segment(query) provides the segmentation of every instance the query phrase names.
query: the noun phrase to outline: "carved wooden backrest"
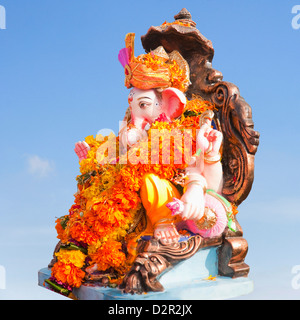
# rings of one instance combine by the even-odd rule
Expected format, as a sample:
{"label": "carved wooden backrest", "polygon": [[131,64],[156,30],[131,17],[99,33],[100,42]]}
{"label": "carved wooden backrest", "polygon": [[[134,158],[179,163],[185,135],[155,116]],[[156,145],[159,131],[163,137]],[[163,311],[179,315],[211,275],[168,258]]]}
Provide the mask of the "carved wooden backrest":
{"label": "carved wooden backrest", "polygon": [[222,131],[224,137],[223,154],[222,162],[224,174],[224,179],[223,194],[230,201],[238,205],[248,196],[252,186],[254,175],[254,158],[259,142],[259,133],[254,130],[251,107],[248,104],[240,95],[238,87],[231,83],[224,81],[222,73],[212,68],[212,61],[214,54],[214,50],[211,41],[205,38],[196,27],[196,23],[191,19],[191,15],[186,9],[182,9],[180,13],[176,15],[174,23],[166,23],[157,27],[151,26],[146,35],[141,37],[142,42],[144,49],[148,52],[162,45],[168,53],[174,50],[179,51],[189,64],[191,85],[186,93],[189,100],[193,95],[200,96],[206,100],[213,102],[217,108],[215,114],[215,118],[218,129]]}

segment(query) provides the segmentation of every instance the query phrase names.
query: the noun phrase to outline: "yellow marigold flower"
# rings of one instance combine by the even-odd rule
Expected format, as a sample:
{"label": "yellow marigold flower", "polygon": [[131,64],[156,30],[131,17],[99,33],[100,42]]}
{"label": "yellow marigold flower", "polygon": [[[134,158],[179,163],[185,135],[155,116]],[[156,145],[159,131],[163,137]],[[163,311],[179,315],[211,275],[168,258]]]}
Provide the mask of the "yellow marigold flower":
{"label": "yellow marigold flower", "polygon": [[89,145],[93,145],[94,141],[94,139],[93,135],[89,135],[91,136],[88,136],[85,138],[85,142],[89,144]]}
{"label": "yellow marigold flower", "polygon": [[57,256],[58,261],[59,261],[65,264],[70,264],[70,263],[79,268],[82,268],[84,264],[86,256],[86,255],[79,250],[70,250],[62,249],[57,253],[54,254]]}

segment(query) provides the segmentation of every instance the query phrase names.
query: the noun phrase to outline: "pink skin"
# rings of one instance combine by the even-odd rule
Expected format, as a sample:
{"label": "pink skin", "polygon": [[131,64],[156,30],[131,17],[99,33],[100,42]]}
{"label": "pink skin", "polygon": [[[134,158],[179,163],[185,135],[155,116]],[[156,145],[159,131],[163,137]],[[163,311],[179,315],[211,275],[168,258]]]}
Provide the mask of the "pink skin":
{"label": "pink skin", "polygon": [[[221,132],[212,128],[211,125],[211,119],[207,119],[204,123],[199,130],[197,138],[197,144],[198,148],[200,147],[203,152],[207,152],[209,147],[209,143],[212,143],[212,148],[208,155],[209,157],[213,157],[219,154],[223,139],[223,136]],[[204,162],[204,167],[202,173],[207,182],[207,188],[212,189],[221,194],[223,185],[223,174],[222,165],[220,161],[213,164],[209,164]]]}
{"label": "pink skin", "polygon": [[133,88],[130,92],[128,99],[130,106],[132,123],[135,127],[120,133],[120,140],[123,146],[132,146],[147,135],[145,128],[147,124],[151,124],[160,116],[164,114],[169,121],[177,117],[182,113],[186,103],[186,99],[184,95],[180,90],[173,88],[168,88],[162,91],[161,95],[163,99],[159,100],[156,93],[156,90],[152,89],[148,90],[144,90]]}
{"label": "pink skin", "polygon": [[131,90],[132,98],[130,104],[130,108],[131,112],[132,122],[136,127],[137,129],[144,130],[147,123],[152,123],[162,112],[162,106],[156,95],[155,90],[142,90],[135,88]]}
{"label": "pink skin", "polygon": [[[128,97],[128,101],[130,105],[132,122],[135,127],[128,130],[123,130],[120,133],[120,141],[124,148],[126,145],[132,146],[140,140],[147,136],[147,132],[145,128],[147,124],[152,124],[160,115],[165,114],[168,119],[173,119],[179,116],[185,107],[186,99],[184,95],[180,90],[173,88],[167,88],[162,93],[162,101],[159,100],[154,89],[144,90],[133,88]],[[79,158],[79,161],[85,159],[90,148],[86,142],[79,141],[75,145],[75,151]]]}
{"label": "pink skin", "polygon": [[204,152],[208,150],[210,141],[212,144],[212,149],[209,153],[209,156],[214,156],[218,154],[222,143],[222,134],[221,132],[216,130],[211,127],[211,119],[206,119],[206,120],[199,130],[197,138],[197,144],[200,149]]}
{"label": "pink skin", "polygon": [[[193,220],[189,220],[178,222],[177,226],[179,230],[187,228],[195,234],[199,234],[205,238],[213,237],[221,235],[225,228],[227,224],[227,214],[225,209],[222,203],[214,197],[209,194],[205,194],[205,207],[211,210],[215,213],[217,220],[215,224],[212,228],[208,229],[199,229],[197,225],[195,224]],[[180,200],[176,198],[172,198],[174,200],[166,205],[172,212],[172,215],[180,214],[184,208],[184,203]]]}

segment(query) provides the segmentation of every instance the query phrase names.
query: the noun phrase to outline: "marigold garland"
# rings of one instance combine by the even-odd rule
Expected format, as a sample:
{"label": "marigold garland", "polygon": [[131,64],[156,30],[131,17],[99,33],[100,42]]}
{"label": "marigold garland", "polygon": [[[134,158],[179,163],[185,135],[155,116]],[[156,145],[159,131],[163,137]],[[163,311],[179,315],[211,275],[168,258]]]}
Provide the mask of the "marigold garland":
{"label": "marigold garland", "polygon": [[[189,161],[189,156],[195,153],[195,143],[191,144],[191,150],[186,150],[182,145],[182,132],[188,138],[195,142],[195,132],[199,127],[199,117],[203,111],[215,108],[212,103],[195,98],[187,103],[185,110],[180,119],[169,122],[163,117],[154,122],[148,132],[148,138],[141,141],[129,150],[127,154],[119,157],[119,141],[112,136],[104,137],[99,135],[86,137],[85,141],[89,144],[90,148],[86,159],[80,162],[80,174],[77,178],[78,188],[74,203],[69,210],[69,214],[56,219],[57,236],[64,245],[76,244],[79,248],[86,248],[86,254],[78,250],[69,250],[61,248],[56,254],[57,260],[52,269],[52,279],[69,287],[79,287],[84,280],[85,273],[84,268],[91,265],[96,264],[99,271],[114,270],[115,277],[110,283],[119,283],[131,266],[135,258],[136,235],[131,235],[127,233],[135,218],[142,206],[139,191],[144,173],[154,173],[164,179],[172,179],[178,170],[184,169]],[[100,147],[112,140],[117,153],[96,155]],[[105,164],[99,164],[99,156],[108,158]],[[129,161],[123,161],[125,156],[127,160],[137,159],[139,163],[133,164]],[[173,139],[161,139],[172,132]],[[151,149],[151,145],[156,140],[158,148]],[[164,155],[164,148],[171,150],[168,156]],[[149,57],[149,63],[157,63],[154,58]],[[153,164],[153,157],[159,160]]]}
{"label": "marigold garland", "polygon": [[185,92],[189,84],[189,80],[188,80],[187,76],[183,70],[175,60],[169,60],[166,64],[165,59],[164,59],[159,56],[156,55],[151,52],[150,53],[141,55],[137,57],[135,57],[135,62],[141,63],[151,70],[155,71],[166,68],[167,65],[168,69],[168,72],[170,76],[170,83],[173,88],[177,88],[183,92]]}
{"label": "marigold garland", "polygon": [[106,242],[100,247],[99,247],[97,251],[91,255],[92,262],[97,263],[99,272],[100,271],[104,271],[112,267],[113,268],[119,273],[122,274],[126,268],[126,256],[124,252],[122,250],[122,245],[121,243],[117,241],[110,240]]}
{"label": "marigold garland", "polygon": [[183,22],[178,20],[174,20],[176,21],[170,23],[166,21],[163,23],[162,23],[161,27],[165,27],[163,28],[174,25],[178,25],[188,27],[192,26],[191,25],[191,24],[187,22]]}
{"label": "marigold garland", "polygon": [[80,287],[80,286],[85,275],[85,272],[81,268],[84,266],[86,257],[80,250],[67,250],[61,249],[56,255],[58,261],[53,266],[51,275],[58,281],[60,281],[65,284],[72,287]]}

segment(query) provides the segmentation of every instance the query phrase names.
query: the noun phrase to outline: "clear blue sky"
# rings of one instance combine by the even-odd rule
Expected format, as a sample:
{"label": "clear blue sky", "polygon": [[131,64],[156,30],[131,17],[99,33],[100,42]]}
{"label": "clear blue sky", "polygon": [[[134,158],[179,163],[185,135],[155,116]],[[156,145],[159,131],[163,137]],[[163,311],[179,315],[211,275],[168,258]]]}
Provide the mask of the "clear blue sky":
{"label": "clear blue sky", "polygon": [[0,89],[1,131],[0,148],[1,155],[0,178],[0,264],[6,269],[6,290],[0,290],[0,298],[21,299],[57,299],[61,297],[37,286],[37,272],[50,261],[53,249],[57,241],[54,226],[55,218],[67,213],[76,190],[75,178],[78,173],[78,160],[73,150],[75,142],[104,128],[109,128],[117,132],[119,120],[123,118],[127,103],[127,90],[124,85],[123,70],[117,59],[118,50],[124,46],[124,35],[129,32],[136,32],[136,54],[143,53],[139,39],[151,25],[159,25],[165,21],[173,22],[173,16],[185,7],[189,10],[200,31],[213,42],[215,53],[213,67],[223,72],[224,80],[237,84],[243,96],[252,107],[255,128],[262,134],[256,159],[255,180],[251,194],[239,208],[238,218],[250,246],[246,261],[251,266],[250,277],[255,282],[255,292],[243,298],[264,299],[300,299],[300,291],[291,287],[293,265],[300,265],[300,233],[299,166],[300,154],[299,145],[300,135],[298,130],[300,114],[299,84],[300,68],[299,60],[300,44],[300,31],[292,28],[292,8],[298,2],[287,0],[242,1],[238,0],[167,1],[163,0],[141,1],[110,1],[92,0],[78,1],[56,0],[0,0],[0,4],[6,8],[6,30],[0,30]]}

